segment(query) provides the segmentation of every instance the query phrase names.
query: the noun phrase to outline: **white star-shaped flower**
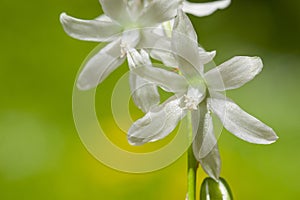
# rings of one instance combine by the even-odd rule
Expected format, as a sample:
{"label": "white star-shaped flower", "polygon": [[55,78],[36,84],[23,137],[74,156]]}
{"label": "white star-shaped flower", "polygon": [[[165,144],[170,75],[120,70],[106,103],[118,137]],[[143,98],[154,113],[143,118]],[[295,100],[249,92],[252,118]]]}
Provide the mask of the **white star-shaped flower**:
{"label": "white star-shaped flower", "polygon": [[142,118],[136,121],[128,131],[128,139],[130,144],[134,145],[138,145],[159,140],[165,137],[174,130],[180,120],[189,112],[191,112],[193,127],[195,138],[193,145],[193,149],[195,157],[200,163],[207,174],[216,179],[219,177],[221,164],[217,143],[217,139],[214,134],[214,129],[212,115],[216,115],[227,130],[239,138],[251,143],[260,144],[269,144],[275,142],[278,138],[274,131],[269,127],[244,111],[231,100],[222,94],[223,91],[239,88],[254,78],[262,69],[263,65],[261,59],[257,57],[238,56],[231,59],[205,73],[202,56],[199,52],[196,35],[187,16],[181,11],[179,11],[174,27],[172,38],[172,48],[176,62],[179,68],[180,74],[160,68],[152,67],[139,67],[133,70],[134,73],[145,79],[158,85],[166,91],[176,93],[162,104],[154,107]]}

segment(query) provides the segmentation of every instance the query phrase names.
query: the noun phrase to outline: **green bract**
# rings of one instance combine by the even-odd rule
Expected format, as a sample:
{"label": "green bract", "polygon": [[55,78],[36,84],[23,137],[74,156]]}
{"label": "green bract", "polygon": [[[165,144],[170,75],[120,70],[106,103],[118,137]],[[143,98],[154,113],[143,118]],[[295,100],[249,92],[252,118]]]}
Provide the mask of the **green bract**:
{"label": "green bract", "polygon": [[211,178],[205,178],[203,182],[202,183],[200,193],[200,200],[233,200],[233,198],[231,190],[225,179],[221,178],[217,181]]}

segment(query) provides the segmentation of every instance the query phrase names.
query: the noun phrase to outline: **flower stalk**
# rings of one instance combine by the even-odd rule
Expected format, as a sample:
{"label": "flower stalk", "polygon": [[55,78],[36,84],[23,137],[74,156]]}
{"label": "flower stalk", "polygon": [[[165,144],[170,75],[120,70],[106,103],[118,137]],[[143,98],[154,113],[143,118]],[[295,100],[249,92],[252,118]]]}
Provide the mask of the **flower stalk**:
{"label": "flower stalk", "polygon": [[[195,158],[192,145],[190,145],[190,146],[187,153],[188,155],[188,169],[187,173],[188,183],[188,195],[187,200],[195,200],[196,198],[196,188],[197,174],[198,162]],[[193,138],[193,134],[191,117],[191,113],[190,112],[187,114],[188,128],[188,138],[190,143],[192,144]]]}

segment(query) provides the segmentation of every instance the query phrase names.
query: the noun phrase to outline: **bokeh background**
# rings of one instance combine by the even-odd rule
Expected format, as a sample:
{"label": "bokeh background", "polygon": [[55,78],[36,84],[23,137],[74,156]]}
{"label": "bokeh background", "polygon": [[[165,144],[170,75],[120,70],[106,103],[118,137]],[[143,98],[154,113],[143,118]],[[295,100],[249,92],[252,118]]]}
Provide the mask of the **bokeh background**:
{"label": "bokeh background", "polygon": [[[77,41],[67,36],[63,31],[59,22],[59,14],[64,11],[73,16],[80,18],[91,19],[100,14],[101,8],[97,0],[38,0],[21,1],[1,0],[0,5],[1,9],[0,16],[1,25],[0,32],[1,49],[0,62],[0,199],[7,200],[18,199],[31,200],[40,199],[75,200],[90,199],[123,200],[184,199],[186,191],[186,154],[170,166],[159,171],[145,174],[129,174],[116,171],[105,166],[91,156],[81,142],[75,128],[72,116],[72,91],[77,72],[86,55],[98,44],[90,42]],[[237,200],[300,199],[300,157],[300,96],[299,92],[300,74],[300,0],[233,0],[232,5],[227,9],[208,17],[200,18],[190,17],[199,35],[199,42],[208,50],[217,50],[216,63],[220,63],[236,55],[258,55],[264,59],[264,70],[256,79],[242,88],[228,93],[241,107],[274,128],[280,138],[275,144],[264,146],[249,144],[236,138],[226,131],[222,133],[219,143],[223,162],[222,175],[229,183]],[[97,95],[99,104],[97,108],[99,117],[110,130],[114,137],[118,137],[118,128],[114,126],[113,120],[110,114],[110,96],[113,85],[126,70],[124,65],[105,81],[99,88]],[[205,175],[200,169],[199,173],[198,187]],[[132,111],[138,115],[139,111]]]}

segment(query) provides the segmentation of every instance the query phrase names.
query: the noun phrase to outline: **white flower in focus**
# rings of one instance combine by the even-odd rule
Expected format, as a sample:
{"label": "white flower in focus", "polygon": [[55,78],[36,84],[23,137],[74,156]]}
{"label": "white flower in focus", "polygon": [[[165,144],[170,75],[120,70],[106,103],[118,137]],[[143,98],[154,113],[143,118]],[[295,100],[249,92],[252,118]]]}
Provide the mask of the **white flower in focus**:
{"label": "white flower in focus", "polygon": [[72,37],[81,40],[99,42],[111,42],[88,60],[79,76],[77,83],[77,87],[82,90],[87,90],[96,86],[100,83],[113,71],[125,61],[127,49],[136,48],[134,47],[143,48],[144,46],[149,47],[157,42],[158,36],[143,30],[143,28],[154,27],[161,23],[171,19],[176,16],[176,10],[178,6],[178,1],[162,0],[143,1],[141,0],[100,0],[100,3],[105,14],[93,20],[87,20],[77,19],[62,13],[60,17],[60,20],[66,33]]}
{"label": "white flower in focus", "polygon": [[208,175],[215,179],[219,178],[221,162],[214,130],[212,114],[217,116],[227,130],[239,138],[251,143],[260,144],[269,144],[275,142],[278,138],[274,131],[269,127],[244,111],[231,100],[226,97],[221,93],[224,91],[239,88],[254,78],[262,69],[263,65],[261,59],[257,57],[237,56],[205,73],[202,58],[198,48],[197,37],[187,16],[180,10],[175,21],[174,29],[172,39],[172,49],[181,74],[154,67],[140,67],[133,70],[134,73],[147,80],[156,84],[166,91],[176,93],[163,104],[154,107],[142,118],[136,121],[128,131],[128,139],[130,144],[134,145],[138,145],[159,140],[167,136],[170,132],[174,130],[180,120],[189,112],[191,112],[193,130],[195,137],[193,144],[194,155]]}

